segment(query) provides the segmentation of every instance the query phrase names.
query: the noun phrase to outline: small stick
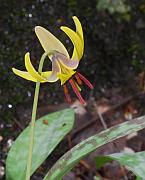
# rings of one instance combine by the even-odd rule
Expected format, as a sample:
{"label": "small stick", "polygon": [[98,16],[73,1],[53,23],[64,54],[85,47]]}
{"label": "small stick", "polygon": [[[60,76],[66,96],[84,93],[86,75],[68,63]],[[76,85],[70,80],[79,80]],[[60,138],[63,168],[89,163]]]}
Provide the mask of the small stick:
{"label": "small stick", "polygon": [[[145,94],[142,92],[138,92],[137,94],[133,95],[130,96],[125,98],[120,102],[119,103],[114,105],[109,109],[103,113],[101,114],[104,115],[108,113],[108,112],[112,112],[111,111],[116,109],[125,104],[131,100],[135,97],[141,95]],[[79,128],[74,131],[71,136],[73,140],[81,131],[83,131],[87,128],[91,126],[95,123],[98,118],[99,120],[99,116],[93,118],[92,119],[83,125]]]}
{"label": "small stick", "polygon": [[21,130],[23,130],[23,127],[19,121],[14,117],[13,118],[14,122],[16,123]]}
{"label": "small stick", "polygon": [[87,170],[90,170],[91,168],[89,164],[84,160],[80,160],[80,164],[84,166]]}

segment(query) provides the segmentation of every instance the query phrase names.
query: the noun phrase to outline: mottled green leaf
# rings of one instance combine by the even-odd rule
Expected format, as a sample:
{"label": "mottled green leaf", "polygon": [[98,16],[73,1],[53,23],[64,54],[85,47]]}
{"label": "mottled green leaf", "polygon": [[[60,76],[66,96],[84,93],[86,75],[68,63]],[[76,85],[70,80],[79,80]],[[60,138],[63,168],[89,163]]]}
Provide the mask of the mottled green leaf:
{"label": "mottled green leaf", "polygon": [[95,150],[99,147],[107,143],[119,138],[135,132],[144,128],[145,128],[145,116],[142,117],[138,118],[137,118],[133,120],[123,123],[108,129],[104,131],[85,140],[77,145],[69,151],[57,161],[55,165],[53,166],[45,177],[44,180],[58,180],[60,179],[76,165],[79,161],[90,153]]}
{"label": "mottled green leaf", "polygon": [[108,162],[112,160],[116,160],[117,161],[122,165],[124,165],[136,175],[138,179],[145,179],[145,151],[141,152],[133,153],[128,154],[130,153],[117,153],[109,155],[101,156],[97,157],[96,160],[97,169],[98,169],[103,166],[106,162]]}
{"label": "mottled green leaf", "polygon": [[[37,169],[54,149],[58,144],[71,129],[72,129],[74,121],[74,113],[72,109],[66,109],[64,110],[49,114],[43,117],[36,121],[35,134],[35,141],[33,155],[32,170],[31,175]],[[29,127],[27,127],[20,135],[16,140],[12,146],[8,155],[6,163],[6,179],[9,180],[24,180],[25,178],[25,174],[27,157],[28,153],[29,133]]]}

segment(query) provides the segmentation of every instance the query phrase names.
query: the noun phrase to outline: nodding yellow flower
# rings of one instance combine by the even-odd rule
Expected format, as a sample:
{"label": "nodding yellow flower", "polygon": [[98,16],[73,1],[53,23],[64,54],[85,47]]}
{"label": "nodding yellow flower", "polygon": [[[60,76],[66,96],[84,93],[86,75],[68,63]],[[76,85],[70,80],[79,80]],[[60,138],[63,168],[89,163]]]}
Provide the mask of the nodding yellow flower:
{"label": "nodding yellow flower", "polygon": [[81,86],[83,82],[92,89],[94,89],[92,85],[84,76],[79,73],[74,70],[76,70],[83,55],[84,49],[84,41],[83,32],[81,24],[79,20],[75,15],[73,18],[75,24],[76,30],[76,31],[73,30],[67,27],[63,26],[60,28],[70,39],[74,46],[73,52],[71,58],[70,56],[64,45],[51,33],[47,30],[40,26],[36,26],[35,28],[35,32],[45,52],[49,54],[48,56],[51,61],[52,65],[52,70],[50,71],[42,72],[41,74],[36,71],[31,63],[30,58],[30,54],[26,52],[25,59],[25,66],[27,71],[21,71],[17,69],[14,68],[12,69],[15,74],[22,77],[23,78],[34,82],[38,82],[42,83],[47,82],[55,82],[59,80],[61,81],[61,85],[63,86],[65,95],[68,102],[72,102],[70,96],[68,92],[68,83],[70,84],[76,95],[80,101],[82,103],[86,103],[85,102],[80,93],[81,89],[80,86]]}

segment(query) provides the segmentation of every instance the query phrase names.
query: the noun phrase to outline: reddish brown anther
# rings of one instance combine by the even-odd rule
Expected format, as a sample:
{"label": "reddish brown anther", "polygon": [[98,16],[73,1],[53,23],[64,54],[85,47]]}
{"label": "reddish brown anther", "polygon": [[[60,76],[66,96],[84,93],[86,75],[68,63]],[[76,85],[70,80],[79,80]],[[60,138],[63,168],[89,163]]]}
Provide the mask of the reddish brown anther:
{"label": "reddish brown anther", "polygon": [[77,86],[76,86],[75,82],[71,79],[69,81],[75,93],[79,100],[82,104],[85,104],[85,102],[80,93]]}
{"label": "reddish brown anther", "polygon": [[71,103],[71,98],[68,92],[67,85],[65,83],[63,86],[65,96],[68,103]]}
{"label": "reddish brown anther", "polygon": [[86,85],[91,89],[93,89],[93,85],[81,74],[77,72],[77,74],[82,81],[85,82]]}
{"label": "reddish brown anther", "polygon": [[82,85],[82,81],[81,80],[77,74],[76,72],[75,77],[76,79],[78,84],[81,85]]}

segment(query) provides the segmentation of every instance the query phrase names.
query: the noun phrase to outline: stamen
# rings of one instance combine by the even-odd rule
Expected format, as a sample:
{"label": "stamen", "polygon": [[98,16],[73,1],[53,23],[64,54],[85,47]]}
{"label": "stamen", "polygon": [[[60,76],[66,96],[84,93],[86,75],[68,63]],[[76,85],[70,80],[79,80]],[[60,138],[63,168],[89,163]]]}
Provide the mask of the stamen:
{"label": "stamen", "polygon": [[77,74],[75,74],[75,78],[76,78],[78,84],[81,85],[82,85],[82,81],[81,80]]}
{"label": "stamen", "polygon": [[81,90],[80,86],[77,84],[77,82],[74,81],[79,91],[81,91]]}
{"label": "stamen", "polygon": [[93,89],[93,86],[84,76],[77,72],[78,75],[81,80],[85,82],[87,86],[91,89]]}
{"label": "stamen", "polygon": [[81,104],[85,104],[85,102],[80,93],[77,86],[76,86],[75,82],[71,79],[69,81],[76,95],[81,103]]}
{"label": "stamen", "polygon": [[68,103],[71,103],[71,98],[68,92],[68,90],[66,84],[64,84],[63,87],[65,96]]}

